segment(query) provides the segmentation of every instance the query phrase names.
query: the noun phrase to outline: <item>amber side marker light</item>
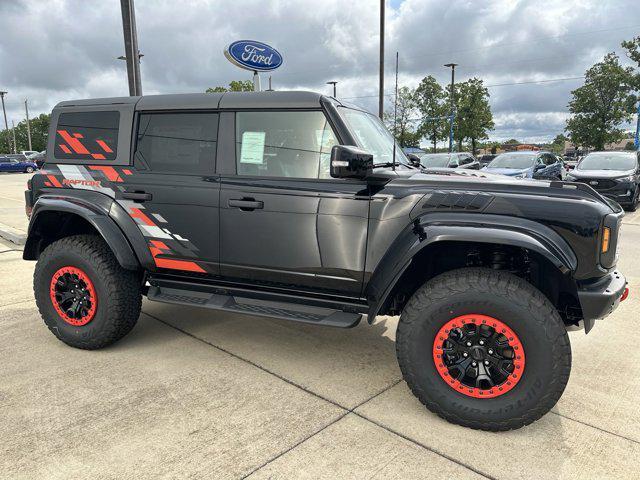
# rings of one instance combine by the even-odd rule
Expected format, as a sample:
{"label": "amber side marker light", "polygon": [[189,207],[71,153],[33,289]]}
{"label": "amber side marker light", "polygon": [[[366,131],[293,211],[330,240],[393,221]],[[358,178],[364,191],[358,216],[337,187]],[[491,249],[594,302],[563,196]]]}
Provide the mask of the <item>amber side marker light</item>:
{"label": "amber side marker light", "polygon": [[601,249],[601,253],[605,253],[609,250],[610,238],[610,228],[608,227],[604,227],[602,240]]}

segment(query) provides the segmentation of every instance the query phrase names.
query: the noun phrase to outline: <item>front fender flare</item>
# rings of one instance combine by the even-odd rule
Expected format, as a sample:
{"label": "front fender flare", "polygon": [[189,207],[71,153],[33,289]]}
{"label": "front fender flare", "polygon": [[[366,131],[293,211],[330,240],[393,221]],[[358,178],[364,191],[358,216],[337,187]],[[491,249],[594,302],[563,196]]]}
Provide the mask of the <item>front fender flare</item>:
{"label": "front fender flare", "polygon": [[66,197],[43,195],[38,200],[34,206],[29,226],[28,235],[23,254],[24,260],[37,260],[39,252],[39,243],[43,236],[40,230],[41,220],[46,212],[62,212],[77,215],[86,221],[94,228],[110,247],[120,265],[124,268],[134,270],[140,268],[140,263],[131,246],[117,224],[109,215],[109,210],[112,199],[104,198],[97,202],[90,202],[78,197]]}
{"label": "front fender flare", "polygon": [[393,243],[373,273],[365,291],[369,306],[368,319],[371,323],[416,255],[424,249],[439,242],[448,241],[484,243],[506,245],[524,248],[539,254],[550,262],[563,274],[575,272],[577,265],[576,255],[563,238],[549,227],[533,221],[519,218],[494,215],[455,214],[455,221],[451,215],[437,213],[421,216],[403,230]]}

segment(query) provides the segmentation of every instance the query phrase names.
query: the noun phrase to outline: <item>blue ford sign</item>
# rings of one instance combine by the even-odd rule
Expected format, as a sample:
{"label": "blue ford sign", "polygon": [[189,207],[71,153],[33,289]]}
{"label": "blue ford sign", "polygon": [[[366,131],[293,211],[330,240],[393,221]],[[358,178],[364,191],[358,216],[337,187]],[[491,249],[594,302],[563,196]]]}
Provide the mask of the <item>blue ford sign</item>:
{"label": "blue ford sign", "polygon": [[281,54],[274,48],[261,42],[246,40],[242,40],[231,43],[227,48],[224,53],[228,60],[241,68],[253,71],[268,71],[273,70],[282,65],[283,61]]}

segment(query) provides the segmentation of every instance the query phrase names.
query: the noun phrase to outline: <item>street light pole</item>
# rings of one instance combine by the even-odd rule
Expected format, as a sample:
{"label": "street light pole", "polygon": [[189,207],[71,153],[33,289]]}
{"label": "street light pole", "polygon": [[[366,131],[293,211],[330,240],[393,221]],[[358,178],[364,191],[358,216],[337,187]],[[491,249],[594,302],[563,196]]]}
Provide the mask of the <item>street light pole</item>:
{"label": "street light pole", "polygon": [[383,100],[384,96],[384,47],[385,25],[385,0],[380,0],[380,38],[379,69],[379,118],[383,120],[384,108]]}
{"label": "street light pole", "polygon": [[333,97],[337,99],[336,86],[338,82],[336,81],[328,81],[330,82],[326,82],[326,84],[334,86],[333,87]]}
{"label": "street light pole", "polygon": [[13,119],[12,121],[12,128],[13,146],[13,153],[16,154],[17,152],[17,143],[15,133],[15,125]]}
{"label": "street light pole", "polygon": [[0,97],[1,99],[4,118],[5,125],[5,129],[7,136],[7,140],[9,148],[9,152],[11,151],[12,147],[10,138],[9,133],[8,123],[7,119],[5,106],[4,99],[4,95],[8,93],[7,91],[0,91]]}
{"label": "street light pole", "polygon": [[28,101],[26,98],[24,102],[25,105],[25,109],[27,126],[28,140],[28,144],[29,150],[32,150],[32,142],[31,137],[30,124],[28,108]]}
{"label": "street light pole", "polygon": [[121,0],[121,8],[125,49],[125,57],[127,64],[127,71],[129,86],[129,90],[130,96],[138,96],[142,95],[142,91],[140,73],[140,55],[138,46],[136,25],[135,18],[135,13],[134,0]]}
{"label": "street light pole", "polygon": [[455,111],[455,91],[454,87],[455,79],[455,68],[459,64],[452,63],[448,63],[443,66],[451,68],[451,80],[450,93],[451,97],[450,126],[449,149],[450,154],[454,150],[453,141],[453,131]]}

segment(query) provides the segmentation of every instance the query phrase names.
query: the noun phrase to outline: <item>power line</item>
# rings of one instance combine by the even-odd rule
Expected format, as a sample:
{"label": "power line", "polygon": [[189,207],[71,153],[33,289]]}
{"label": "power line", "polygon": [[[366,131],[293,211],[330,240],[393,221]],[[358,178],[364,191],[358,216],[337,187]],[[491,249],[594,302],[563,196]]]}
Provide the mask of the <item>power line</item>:
{"label": "power line", "polygon": [[[525,81],[519,82],[515,82],[496,84],[485,85],[486,88],[492,88],[497,87],[517,85],[534,84],[542,84],[547,83],[567,81],[580,79],[584,79],[584,76],[579,76],[575,77],[568,77],[551,79],[535,80]],[[353,99],[368,98],[376,97],[379,95],[364,95],[363,96],[345,97],[341,98],[347,100]],[[385,93],[385,97],[392,97],[395,95],[392,93]]]}

